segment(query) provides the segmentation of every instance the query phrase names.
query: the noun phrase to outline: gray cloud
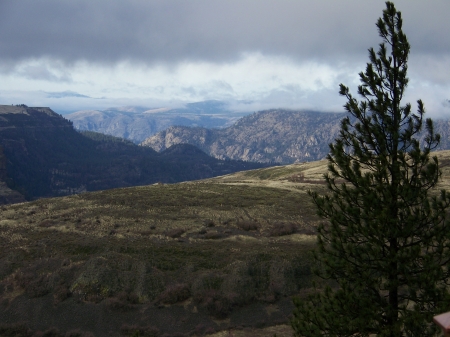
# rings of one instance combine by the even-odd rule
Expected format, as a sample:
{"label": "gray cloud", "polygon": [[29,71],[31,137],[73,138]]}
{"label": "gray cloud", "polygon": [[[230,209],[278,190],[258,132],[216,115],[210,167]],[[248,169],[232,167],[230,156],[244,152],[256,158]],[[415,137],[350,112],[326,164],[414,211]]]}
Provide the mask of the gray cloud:
{"label": "gray cloud", "polygon": [[91,98],[91,97],[86,95],[80,94],[76,92],[70,91],[64,91],[62,92],[46,92],[47,96],[47,98],[65,98],[69,97],[86,98]]}
{"label": "gray cloud", "polygon": [[24,77],[28,79],[37,80],[43,80],[53,82],[72,82],[72,79],[69,73],[65,71],[59,71],[51,68],[46,65],[38,64],[36,65],[28,65],[15,70],[14,72],[18,75]]}
{"label": "gray cloud", "polygon": [[[329,62],[347,61],[363,57],[367,60],[367,48],[377,45],[379,41],[374,24],[384,7],[384,1],[335,0],[308,1],[240,0],[213,1],[205,0],[178,1],[174,0],[131,1],[111,0],[85,0],[71,1],[49,0],[25,0],[21,1],[1,1],[0,6],[0,59],[5,65],[28,59],[53,58],[67,65],[82,61],[104,64],[120,62],[125,60],[147,64],[185,61],[189,60],[219,62],[229,62],[237,59],[247,52],[259,52],[264,54],[283,55],[299,60],[312,58]],[[446,36],[450,30],[448,15],[450,11],[450,2],[446,0],[415,1],[397,0],[396,5],[402,12],[405,22],[405,29],[414,53],[439,55],[450,53],[450,39]],[[29,69],[29,76],[51,77],[51,73]]]}

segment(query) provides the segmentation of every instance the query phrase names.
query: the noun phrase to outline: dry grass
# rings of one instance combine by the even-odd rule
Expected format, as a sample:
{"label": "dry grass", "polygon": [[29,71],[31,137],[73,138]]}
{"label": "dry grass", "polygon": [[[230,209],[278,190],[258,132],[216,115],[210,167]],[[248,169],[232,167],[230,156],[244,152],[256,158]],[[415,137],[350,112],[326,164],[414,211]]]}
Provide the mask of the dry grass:
{"label": "dry grass", "polygon": [[[315,227],[319,220],[306,190],[325,191],[321,178],[326,171],[326,162],[322,161],[243,172],[207,180],[170,185],[157,185],[88,193],[68,197],[48,199],[1,207],[0,218],[0,303],[13,304],[16,299],[31,298],[35,301],[49,296],[56,307],[67,302],[106,306],[107,310],[120,313],[146,306],[177,306],[190,301],[189,307],[210,316],[210,324],[199,325],[198,331],[212,332],[213,320],[226,318],[249,305],[266,306],[308,289],[311,283],[309,250],[315,245]],[[442,165],[443,179],[439,187],[450,188],[450,150],[437,153]],[[245,329],[235,329],[230,322],[220,327],[231,336],[244,336]],[[255,336],[274,335],[271,327],[250,332]],[[148,322],[151,326],[164,331],[158,322]],[[284,335],[285,327],[281,326],[278,335]],[[249,325],[255,324],[249,315]]]}
{"label": "dry grass", "polygon": [[283,336],[292,336],[292,328],[288,325],[275,325],[277,326],[266,327],[268,328],[256,329],[249,328],[233,329],[227,330],[207,335],[209,337],[245,337],[249,336],[256,337],[272,337],[275,335],[280,337]]}
{"label": "dry grass", "polygon": [[[295,235],[269,236],[271,229],[278,223],[295,223],[299,229],[313,228],[317,221],[310,201],[305,192],[293,186],[289,188],[245,183],[225,183],[217,181],[200,181],[171,185],[157,185],[81,194],[69,197],[46,199],[3,207],[0,216],[0,287],[7,290],[0,294],[1,300],[11,303],[23,296],[37,300],[51,296],[53,305],[60,306],[68,302],[104,306],[113,313],[127,313],[137,306],[175,306],[184,301],[193,301],[196,308],[210,319],[202,332],[213,331],[214,320],[225,318],[249,304],[273,302],[294,294],[310,284],[309,253],[314,240],[296,240]],[[148,323],[164,331],[159,322]]]}

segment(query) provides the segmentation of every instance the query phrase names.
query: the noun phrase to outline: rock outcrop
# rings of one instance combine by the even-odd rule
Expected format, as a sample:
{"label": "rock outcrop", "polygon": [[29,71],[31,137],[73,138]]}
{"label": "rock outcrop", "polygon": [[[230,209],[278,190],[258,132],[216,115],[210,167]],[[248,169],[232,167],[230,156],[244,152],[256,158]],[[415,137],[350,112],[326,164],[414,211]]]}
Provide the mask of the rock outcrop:
{"label": "rock outcrop", "polygon": [[195,145],[207,153],[217,158],[224,159],[238,159],[247,161],[288,163],[319,160],[324,158],[328,152],[328,144],[334,140],[339,130],[339,122],[345,115],[341,113],[327,113],[281,110],[271,110],[256,113],[242,118],[230,127],[223,129],[192,128],[175,126],[146,139],[141,145],[151,147],[157,151],[161,151],[175,144],[184,143]]}
{"label": "rock outcrop", "polygon": [[[175,144],[185,143],[194,145],[214,157],[222,159],[230,159],[261,162],[267,163],[274,162],[285,164],[299,162],[321,160],[329,153],[329,144],[333,142],[339,134],[340,122],[346,115],[342,113],[330,113],[306,111],[278,110],[270,110],[255,113],[242,118],[230,127],[223,129],[209,129],[197,127],[191,127],[173,126],[145,140],[141,145],[151,147],[157,151],[161,151]],[[450,120],[434,120],[435,131],[441,135],[441,145],[435,150],[443,150],[450,149]],[[423,140],[424,135],[419,135],[418,139]]]}

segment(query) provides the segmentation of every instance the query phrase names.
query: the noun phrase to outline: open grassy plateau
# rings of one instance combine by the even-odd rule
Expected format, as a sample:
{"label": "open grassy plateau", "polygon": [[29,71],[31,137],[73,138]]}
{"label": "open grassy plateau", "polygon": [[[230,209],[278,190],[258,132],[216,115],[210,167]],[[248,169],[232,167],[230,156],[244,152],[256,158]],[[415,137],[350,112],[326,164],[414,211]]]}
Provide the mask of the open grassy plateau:
{"label": "open grassy plateau", "polygon": [[[318,222],[313,205],[306,192],[310,189],[326,191],[322,176],[326,171],[326,161],[321,161],[248,171],[206,180],[174,184],[117,189],[35,201],[2,207],[0,214],[0,336],[256,336],[291,335],[287,322],[293,308],[292,295],[304,296],[310,291],[312,280],[310,251],[315,243],[315,228]],[[443,179],[440,188],[447,188],[450,183],[450,151],[437,152],[442,167]]]}

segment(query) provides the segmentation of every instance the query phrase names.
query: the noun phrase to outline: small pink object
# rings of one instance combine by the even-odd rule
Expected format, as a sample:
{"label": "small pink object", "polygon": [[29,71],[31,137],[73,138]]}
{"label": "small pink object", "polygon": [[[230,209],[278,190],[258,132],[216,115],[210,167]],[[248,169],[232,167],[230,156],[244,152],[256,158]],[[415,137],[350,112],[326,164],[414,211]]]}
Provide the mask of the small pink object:
{"label": "small pink object", "polygon": [[450,312],[448,312],[433,317],[433,319],[434,323],[438,325],[442,330],[444,334],[445,337],[450,336]]}

